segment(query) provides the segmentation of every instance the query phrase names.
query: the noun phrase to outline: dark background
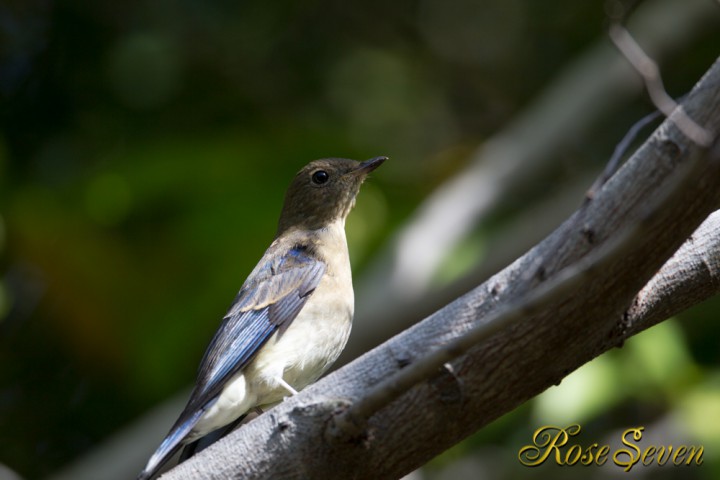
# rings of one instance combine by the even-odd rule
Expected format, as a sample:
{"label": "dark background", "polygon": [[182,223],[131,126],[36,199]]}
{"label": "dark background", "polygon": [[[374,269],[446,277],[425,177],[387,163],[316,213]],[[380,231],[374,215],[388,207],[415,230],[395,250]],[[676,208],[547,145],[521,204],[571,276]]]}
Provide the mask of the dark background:
{"label": "dark background", "polygon": [[[285,188],[296,171],[311,159],[334,156],[364,159],[380,154],[392,157],[366,185],[347,227],[355,275],[362,276],[364,266],[430,192],[469,162],[472,152],[526,107],[570,62],[604,38],[612,5],[601,2],[508,0],[297,1],[85,1],[17,0],[0,3],[0,429],[0,462],[28,479],[50,475],[192,381],[199,358],[233,296],[273,236]],[[492,477],[542,474],[518,467],[516,453],[536,428],[568,414],[584,425],[587,444],[628,427],[673,420],[690,436],[662,438],[665,443],[704,443],[706,466],[674,472],[643,471],[642,475],[692,475],[705,479],[720,476],[720,357],[717,330],[720,302],[713,300],[603,356],[554,389],[432,462],[424,471],[431,478],[461,478],[457,472],[484,472]],[[581,165],[600,171],[615,145],[632,123],[653,109],[640,94],[558,155],[563,160],[549,178],[571,178]],[[688,46],[662,63],[667,90],[676,97],[691,88],[720,52],[720,28],[697,31]],[[537,184],[514,195],[486,228],[492,228],[531,205],[554,184],[539,176]]]}

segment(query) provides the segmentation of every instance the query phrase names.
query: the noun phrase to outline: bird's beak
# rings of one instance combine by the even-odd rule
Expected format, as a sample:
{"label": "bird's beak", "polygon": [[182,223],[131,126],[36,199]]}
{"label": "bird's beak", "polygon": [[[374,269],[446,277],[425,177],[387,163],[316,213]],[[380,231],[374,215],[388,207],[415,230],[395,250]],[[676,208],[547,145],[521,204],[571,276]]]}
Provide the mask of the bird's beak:
{"label": "bird's beak", "polygon": [[368,174],[374,170],[378,167],[385,161],[389,158],[384,156],[380,156],[365,161],[361,163],[356,169],[350,172],[351,175],[356,176],[364,176]]}

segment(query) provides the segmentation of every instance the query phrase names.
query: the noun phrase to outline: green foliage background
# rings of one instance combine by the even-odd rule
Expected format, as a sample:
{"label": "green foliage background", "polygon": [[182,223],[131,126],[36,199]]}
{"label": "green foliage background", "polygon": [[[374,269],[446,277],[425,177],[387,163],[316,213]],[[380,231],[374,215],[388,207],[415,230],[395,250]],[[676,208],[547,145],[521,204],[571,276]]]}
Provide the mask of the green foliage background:
{"label": "green foliage background", "polygon": [[[367,186],[348,225],[355,275],[426,195],[466,163],[474,148],[514,117],[569,62],[604,35],[606,20],[602,3],[561,0],[555,2],[440,0],[371,1],[352,3],[329,0],[256,2],[144,1],[109,2],[31,0],[0,5],[0,363],[0,461],[30,479],[52,473],[190,382],[201,354],[235,292],[271,240],[285,187],[296,170],[313,158],[338,156],[362,159],[381,154],[392,157]],[[717,338],[718,301],[688,313],[689,321],[672,324],[650,343],[663,348],[647,353],[641,344],[602,357],[587,381],[596,388],[589,405],[581,402],[576,417],[598,435],[610,427],[624,428],[672,412],[712,412],[714,417],[686,420],[718,426],[720,411],[691,402],[720,402],[719,344]],[[513,455],[537,426],[550,421],[565,395],[523,407],[435,461],[429,471],[442,472],[450,460],[502,448],[506,472],[518,468]],[[592,138],[558,154],[568,158],[558,177],[571,177],[582,163],[599,170],[626,128],[651,108],[640,98],[597,129]],[[668,90],[677,96],[688,90],[716,57],[720,38],[716,33],[702,36],[664,69]],[[529,204],[548,185],[540,178],[537,186],[519,194],[494,223],[500,224]],[[716,466],[691,471],[698,478],[716,478],[718,456],[707,443],[707,456]],[[700,438],[719,450],[718,431]],[[636,375],[626,366],[654,370],[652,375]]]}

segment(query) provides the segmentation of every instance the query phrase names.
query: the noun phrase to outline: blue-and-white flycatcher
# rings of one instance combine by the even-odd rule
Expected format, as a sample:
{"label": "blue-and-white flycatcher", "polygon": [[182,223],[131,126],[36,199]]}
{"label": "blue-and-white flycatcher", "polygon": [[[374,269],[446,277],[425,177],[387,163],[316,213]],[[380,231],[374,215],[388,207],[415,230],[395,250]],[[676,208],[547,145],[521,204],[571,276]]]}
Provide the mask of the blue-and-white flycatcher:
{"label": "blue-and-white flycatcher", "polygon": [[378,157],[362,162],[336,158],[313,161],[298,172],[287,191],[275,239],[244,283],[210,343],[200,364],[196,384],[185,408],[137,479],[149,479],[184,445],[190,451],[199,439],[221,428],[231,426],[251,410],[268,408],[317,380],[336,360],[346,344],[350,332],[354,309],[354,299],[350,265],[344,225],[361,185],[369,173],[385,161],[387,157]]}

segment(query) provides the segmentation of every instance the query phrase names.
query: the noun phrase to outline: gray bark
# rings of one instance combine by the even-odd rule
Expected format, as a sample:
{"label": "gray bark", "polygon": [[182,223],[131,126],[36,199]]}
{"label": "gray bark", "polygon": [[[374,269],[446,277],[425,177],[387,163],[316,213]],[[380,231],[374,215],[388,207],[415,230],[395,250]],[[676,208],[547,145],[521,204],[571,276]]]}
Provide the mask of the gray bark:
{"label": "gray bark", "polygon": [[[720,162],[716,144],[709,152],[687,140],[670,119],[665,121],[619,172],[589,201],[547,238],[494,277],[407,330],[256,419],[166,474],[166,479],[229,478],[399,478],[503,414],[561,380],[572,371],[608,349],[621,345],[626,338],[718,291],[718,220],[716,214],[698,228],[720,204]],[[561,278],[588,259],[597,257],[602,268],[586,268],[573,285],[537,308],[522,310],[523,316],[452,361],[451,368],[442,369],[378,411],[357,428],[361,435],[331,436],[327,428],[333,418],[381,382],[418,363],[420,358],[489,321],[499,310],[522,304],[523,299]],[[683,104],[686,113],[716,138],[720,129],[720,61],[716,62]],[[639,224],[642,235],[630,235],[620,248],[609,248],[618,238]]]}
{"label": "gray bark", "polygon": [[[468,277],[457,281],[441,291],[434,291],[429,283],[438,265],[472,228],[494,213],[498,205],[507,205],[506,199],[520,192],[541,173],[561,161],[563,150],[575,143],[583,143],[601,119],[609,117],[631,98],[641,93],[642,84],[633,68],[616,52],[607,38],[603,38],[571,64],[562,69],[549,87],[540,92],[536,100],[507,126],[485,141],[473,155],[468,166],[451,178],[424,200],[395,237],[370,264],[356,286],[358,310],[356,323],[368,326],[355,333],[342,360],[356,357],[370,345],[374,346],[414,323],[421,314],[426,315],[488,278],[486,269],[480,266]],[[658,62],[684,51],[695,34],[719,28],[718,4],[703,0],[664,0],[641,3],[629,20],[629,29],[643,48]],[[417,255],[403,255],[409,251],[427,251],[426,245],[433,245],[431,254],[425,253],[419,260]],[[502,257],[507,263],[523,250],[509,258]]]}

